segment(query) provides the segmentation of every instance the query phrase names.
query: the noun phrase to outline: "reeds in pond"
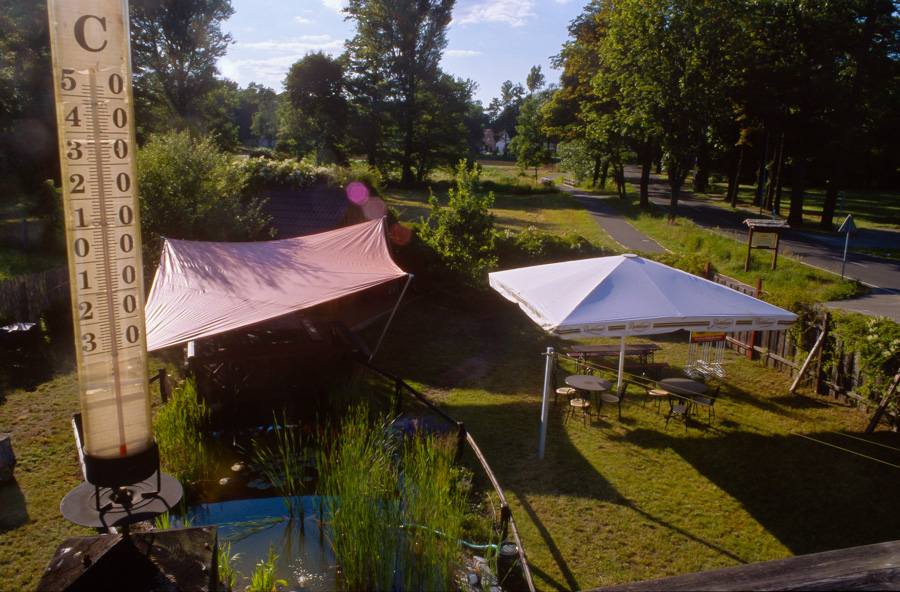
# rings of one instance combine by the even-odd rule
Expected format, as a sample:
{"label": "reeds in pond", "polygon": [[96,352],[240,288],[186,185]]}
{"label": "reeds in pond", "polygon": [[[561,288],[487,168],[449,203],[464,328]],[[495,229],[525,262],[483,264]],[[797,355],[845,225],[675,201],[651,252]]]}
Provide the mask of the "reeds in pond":
{"label": "reeds in pond", "polygon": [[398,448],[389,435],[388,424],[383,418],[371,423],[364,407],[359,407],[348,414],[330,451],[323,441],[319,449],[319,487],[326,504],[324,517],[328,525],[328,537],[337,557],[347,588],[352,589],[405,590],[452,589],[462,553],[457,544],[465,506],[462,495],[452,485],[452,450],[437,444],[434,439],[413,440]]}
{"label": "reeds in pond", "polygon": [[162,468],[181,482],[188,491],[192,485],[209,474],[212,466],[211,451],[203,437],[203,430],[207,427],[208,413],[205,405],[200,401],[193,379],[187,379],[180,387],[176,388],[167,403],[158,408],[154,422],[154,432],[159,448]]}

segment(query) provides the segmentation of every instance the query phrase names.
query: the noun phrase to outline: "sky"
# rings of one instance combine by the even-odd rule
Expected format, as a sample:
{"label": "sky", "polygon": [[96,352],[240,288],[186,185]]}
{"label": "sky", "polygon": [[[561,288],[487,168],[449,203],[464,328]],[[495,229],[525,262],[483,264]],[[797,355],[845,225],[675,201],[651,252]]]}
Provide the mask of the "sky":
{"label": "sky", "polygon": [[[443,71],[455,77],[474,80],[478,85],[474,95],[486,108],[493,97],[500,97],[500,85],[507,80],[524,85],[532,66],[540,65],[548,83],[558,82],[560,71],[552,69],[550,58],[558,53],[568,38],[568,26],[581,12],[588,0],[457,0],[448,32],[448,43],[441,65]],[[231,34],[234,42],[218,63],[221,74],[245,87],[253,81],[281,92],[283,81],[290,66],[308,53],[320,51],[336,56],[344,52],[344,41],[355,34],[353,23],[345,20],[341,11],[347,0],[231,0],[235,13],[221,28]]]}

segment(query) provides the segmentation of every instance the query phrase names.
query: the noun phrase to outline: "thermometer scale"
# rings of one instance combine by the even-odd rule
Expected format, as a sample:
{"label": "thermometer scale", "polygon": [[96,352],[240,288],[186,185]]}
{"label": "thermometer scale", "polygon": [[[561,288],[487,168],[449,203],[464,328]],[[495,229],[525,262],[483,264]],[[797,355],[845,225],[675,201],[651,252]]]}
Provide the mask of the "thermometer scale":
{"label": "thermometer scale", "polygon": [[[159,472],[159,455],[152,433],[144,313],[144,296],[136,179],[135,144],[127,0],[48,0],[70,281],[80,390],[83,453],[87,482],[68,494],[60,508],[72,522],[93,526],[97,516],[82,517],[82,505],[94,506],[102,524],[133,521],[136,515],[163,512],[167,507],[158,508],[162,484],[177,488],[177,498],[181,496],[180,486],[172,478]],[[156,473],[155,485],[146,481]]]}

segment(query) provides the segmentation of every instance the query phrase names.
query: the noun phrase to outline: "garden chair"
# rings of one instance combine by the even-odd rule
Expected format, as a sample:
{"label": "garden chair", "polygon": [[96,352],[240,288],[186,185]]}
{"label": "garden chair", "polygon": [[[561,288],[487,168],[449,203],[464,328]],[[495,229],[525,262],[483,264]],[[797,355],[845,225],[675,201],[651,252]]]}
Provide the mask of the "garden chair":
{"label": "garden chair", "polygon": [[712,417],[715,417],[715,410],[714,406],[716,401],[719,396],[721,385],[718,385],[713,393],[707,397],[700,396],[694,397],[694,403],[701,407],[706,407],[708,411],[708,425],[711,425],[711,421]]}
{"label": "garden chair", "polygon": [[668,393],[669,407],[669,412],[666,418],[666,429],[667,429],[669,421],[673,416],[680,417],[684,423],[686,431],[687,429],[687,421],[690,409],[688,402],[684,399]]}
{"label": "garden chair", "polygon": [[574,388],[567,386],[560,387],[556,372],[558,369],[558,362],[552,373],[551,371],[551,387],[554,392],[554,398],[552,408],[555,409],[558,397],[562,395],[567,401],[577,394]]}
{"label": "garden chair", "polygon": [[616,394],[606,393],[600,394],[599,398],[598,415],[604,402],[617,404],[618,408],[618,416],[620,420],[622,417],[621,408],[625,398],[626,391],[630,381],[623,381],[622,386]]}
{"label": "garden chair", "polygon": [[569,398],[569,408],[564,423],[567,423],[569,416],[573,415],[578,410],[580,410],[582,415],[584,425],[586,425],[587,416],[590,416],[590,409],[591,405],[589,399],[580,397],[577,392]]}
{"label": "garden chair", "polygon": [[647,388],[647,396],[644,400],[642,407],[645,406],[647,401],[652,399],[656,399],[657,414],[659,414],[662,400],[668,397],[669,393],[663,389],[657,388]]}

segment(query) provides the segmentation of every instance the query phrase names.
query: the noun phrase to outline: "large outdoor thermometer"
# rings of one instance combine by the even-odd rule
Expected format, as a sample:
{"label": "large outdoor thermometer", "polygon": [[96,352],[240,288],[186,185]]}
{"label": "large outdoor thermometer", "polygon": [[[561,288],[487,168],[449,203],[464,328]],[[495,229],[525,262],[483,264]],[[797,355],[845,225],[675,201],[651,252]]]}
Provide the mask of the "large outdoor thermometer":
{"label": "large outdoor thermometer", "polygon": [[98,459],[121,459],[147,450],[153,443],[151,422],[143,300],[140,231],[135,173],[135,149],[127,0],[48,0],[70,279],[79,377],[85,454]]}

